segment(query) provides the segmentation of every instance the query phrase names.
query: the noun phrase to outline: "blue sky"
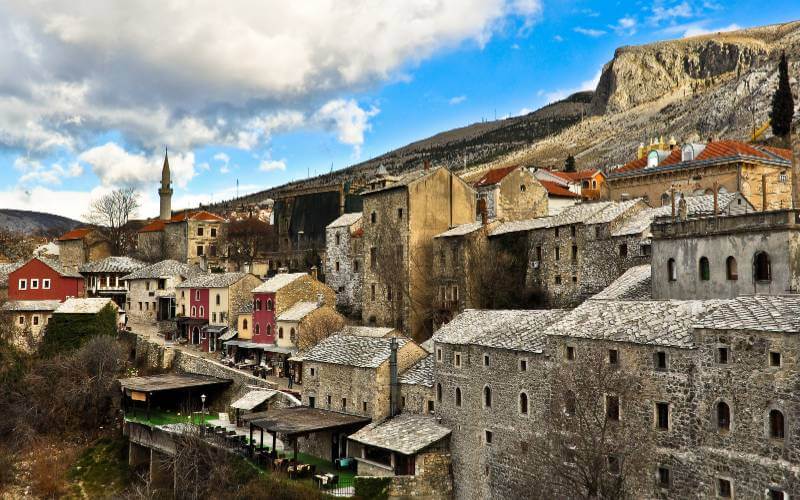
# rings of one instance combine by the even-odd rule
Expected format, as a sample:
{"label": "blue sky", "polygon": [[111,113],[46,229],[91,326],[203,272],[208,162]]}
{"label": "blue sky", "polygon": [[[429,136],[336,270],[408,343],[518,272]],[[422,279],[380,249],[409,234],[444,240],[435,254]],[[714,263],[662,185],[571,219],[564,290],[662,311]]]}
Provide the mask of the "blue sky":
{"label": "blue sky", "polygon": [[47,0],[37,9],[13,0],[0,8],[0,207],[35,209],[80,218],[90,200],[116,187],[132,185],[141,190],[142,217],[156,215],[155,188],[165,145],[175,172],[176,209],[233,196],[238,178],[240,194],[344,167],[436,133],[475,122],[520,114],[582,89],[592,88],[616,47],[800,19],[800,2],[783,0],[769,2],[719,1],[586,2],[582,1],[486,0],[379,2],[366,10],[346,1],[311,1],[298,4],[237,0],[220,4],[208,0],[187,11],[183,2],[141,2],[109,6],[109,2],[88,0],[76,7],[69,2]]}

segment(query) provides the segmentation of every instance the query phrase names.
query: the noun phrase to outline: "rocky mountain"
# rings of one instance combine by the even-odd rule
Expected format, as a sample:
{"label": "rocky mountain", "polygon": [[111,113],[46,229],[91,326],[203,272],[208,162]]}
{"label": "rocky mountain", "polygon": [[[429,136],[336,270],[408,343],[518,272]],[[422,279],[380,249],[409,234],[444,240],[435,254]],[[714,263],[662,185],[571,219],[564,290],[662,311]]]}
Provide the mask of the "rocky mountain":
{"label": "rocky mountain", "polygon": [[68,231],[78,226],[80,222],[64,217],[47,213],[30,211],[7,209],[0,209],[0,230],[5,230],[27,234],[57,235]]}

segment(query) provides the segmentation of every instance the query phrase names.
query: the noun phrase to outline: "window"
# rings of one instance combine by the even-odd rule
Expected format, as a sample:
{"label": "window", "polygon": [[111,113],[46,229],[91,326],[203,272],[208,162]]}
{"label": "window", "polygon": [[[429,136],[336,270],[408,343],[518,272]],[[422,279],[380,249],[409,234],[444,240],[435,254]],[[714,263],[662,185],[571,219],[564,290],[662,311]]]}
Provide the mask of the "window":
{"label": "window", "polygon": [[717,364],[729,364],[729,348],[725,347],[717,347]]}
{"label": "window", "polygon": [[442,400],[442,388],[441,383],[437,383],[436,388],[436,400],[437,402],[441,402]]}
{"label": "window", "polygon": [[519,395],[519,411],[521,415],[528,415],[528,397],[526,393],[522,392]]}
{"label": "window", "polygon": [[247,330],[248,328],[248,321],[249,320],[245,319],[243,321],[243,330]]}
{"label": "window", "polygon": [[758,252],[754,258],[754,273],[756,281],[771,281],[771,266],[769,256],[766,252]]}
{"label": "window", "polygon": [[617,366],[619,363],[619,351],[615,349],[610,349],[608,352],[608,361],[610,365]]}
{"label": "window", "polygon": [[663,351],[659,351],[654,354],[654,363],[655,369],[660,371],[664,371],[668,369],[668,364],[667,353]]}
{"label": "window", "polygon": [[18,321],[20,326],[25,324],[25,320],[24,316],[19,316]]}
{"label": "window", "polygon": [[[364,401],[362,403],[362,410],[365,414],[367,411],[367,403],[368,402]],[[403,406],[405,406],[405,398],[403,398]]]}
{"label": "window", "polygon": [[780,367],[781,365],[781,353],[779,352],[771,351],[769,354],[769,366],[774,367]]}
{"label": "window", "polygon": [[375,211],[373,211],[370,216],[370,220],[372,224],[376,223],[377,221],[377,215]]}
{"label": "window", "polygon": [[572,262],[576,262],[578,257],[578,249],[577,245],[572,245],[571,250],[571,258]]}
{"label": "window", "polygon": [[786,500],[787,498],[784,491],[774,488],[769,488],[768,492],[769,494],[769,499],[772,500]]}
{"label": "window", "polygon": [[49,279],[43,279],[42,282],[42,288],[45,289],[50,289],[51,287],[51,280]]}
{"label": "window", "polygon": [[204,308],[205,307],[201,306],[199,308],[199,313],[200,317],[204,317]]}
{"label": "window", "polygon": [[602,234],[601,226],[597,225],[599,226],[595,226],[595,238],[600,238]]}
{"label": "window", "polygon": [[656,424],[658,429],[663,430],[669,430],[669,403],[659,402],[661,403],[656,403]]}
{"label": "window", "polygon": [[556,276],[554,282],[555,280],[555,284],[560,285],[562,282],[561,276]]}
{"label": "window", "polygon": [[699,276],[700,280],[705,281],[710,281],[710,266],[708,258],[702,256],[699,261]]}
{"label": "window", "polygon": [[487,408],[491,408],[492,404],[492,392],[490,387],[486,386],[483,390],[483,397],[484,407]]}
{"label": "window", "polygon": [[733,256],[729,256],[726,260],[726,279],[731,281],[738,280],[738,269],[736,260]]}
{"label": "window", "polygon": [[788,179],[786,172],[787,171],[781,171],[779,175],[779,182],[784,183],[786,183]]}
{"label": "window", "polygon": [[370,268],[371,270],[375,270],[377,265],[377,248],[375,247],[371,247],[369,252],[370,258]]}
{"label": "window", "polygon": [[198,226],[197,229],[197,236],[203,236],[204,234],[204,229],[202,226]]}
{"label": "window", "polygon": [[454,356],[454,366],[457,367],[461,367],[461,354],[459,353],[455,353]]}
{"label": "window", "polygon": [[730,430],[731,420],[730,408],[728,404],[724,402],[720,401],[716,407],[716,419],[717,429],[722,432],[726,432]]}
{"label": "window", "polygon": [[443,358],[442,353],[442,349],[437,347],[436,351],[437,361],[437,362],[441,362]]}
{"label": "window", "polygon": [[670,488],[670,469],[665,467],[658,467],[657,472],[657,483],[659,487],[664,488]]}
{"label": "window", "polygon": [[166,279],[158,279],[157,284],[157,286],[158,290],[164,290],[166,287]]}
{"label": "window", "polygon": [[256,299],[254,309],[257,311],[261,311],[262,307],[262,304],[261,299]]}
{"label": "window", "polygon": [[526,186],[523,184],[521,184],[520,187],[520,192],[526,192]]}
{"label": "window", "polygon": [[628,253],[628,249],[627,244],[624,243],[619,246],[619,256],[625,258],[623,257],[627,257]]}
{"label": "window", "polygon": [[292,328],[290,328],[290,340],[293,342],[295,342],[295,330],[292,326]]}
{"label": "window", "polygon": [[458,386],[455,389],[455,404],[457,407],[461,407],[462,403],[462,397],[461,390]]}
{"label": "window", "polygon": [[342,398],[341,401],[341,405],[342,411],[346,411],[347,407],[347,400],[346,398]]}
{"label": "window", "polygon": [[386,288],[386,299],[387,301],[391,301],[392,299],[392,290],[391,285],[387,285]]}
{"label": "window", "polygon": [[340,263],[341,262],[337,261],[335,263],[335,271],[338,272],[340,271]]}
{"label": "window", "polygon": [[311,368],[310,369],[310,374],[313,378],[314,377],[316,373],[316,369],[313,367]]}
{"label": "window", "polygon": [[730,498],[732,494],[732,490],[731,481],[727,479],[719,478],[717,480],[717,496],[723,498]]}
{"label": "window", "polygon": [[606,395],[606,416],[608,420],[613,421],[619,421],[620,417],[619,398],[616,396]]}
{"label": "window", "polygon": [[434,402],[430,400],[428,400],[427,403],[427,412],[430,414],[434,413]]}
{"label": "window", "polygon": [[213,312],[212,315],[212,322],[216,322],[217,320],[217,316],[216,312]]}
{"label": "window", "polygon": [[398,208],[397,211],[397,218],[398,220],[402,220],[403,218],[403,208]]}
{"label": "window", "polygon": [[200,290],[195,290],[195,300],[198,301],[200,300]]}
{"label": "window", "polygon": [[201,245],[197,245],[196,250],[196,255],[199,256],[203,256],[204,254],[204,247]]}
{"label": "window", "polygon": [[18,282],[18,289],[21,290],[26,290],[27,288],[27,280],[25,279],[20,279]]}
{"label": "window", "polygon": [[[191,309],[191,315],[192,317],[196,317],[196,306],[192,306]],[[140,301],[139,305],[140,311],[142,308],[142,304]]]}
{"label": "window", "polygon": [[784,416],[782,412],[776,409],[772,409],[769,413],[769,432],[770,438],[775,439],[783,439],[785,435],[785,427]]}
{"label": "window", "polygon": [[255,335],[259,335],[260,333],[260,326],[257,322],[254,326],[254,333]]}
{"label": "window", "polygon": [[32,318],[32,323],[34,326],[38,326],[39,324],[39,316],[37,315],[33,315]]}
{"label": "window", "polygon": [[608,468],[608,472],[613,475],[620,475],[620,466],[619,457],[616,455],[608,455],[607,460]]}
{"label": "window", "polygon": [[329,393],[327,396],[326,394],[326,405],[329,409],[331,407],[332,403],[332,397]]}
{"label": "window", "polygon": [[[309,396],[308,399],[308,405],[310,408],[314,408],[315,406],[315,397],[313,396]],[[313,373],[313,368],[312,370],[312,375]]]}
{"label": "window", "polygon": [[569,361],[573,361],[575,358],[575,348],[572,346],[567,346],[566,349],[566,359]]}
{"label": "window", "polygon": [[483,366],[488,367],[490,364],[489,354],[484,354],[483,357]]}
{"label": "window", "polygon": [[542,259],[542,248],[541,246],[537,246],[536,249],[536,259],[537,261],[541,261]]}
{"label": "window", "polygon": [[528,367],[528,364],[527,359],[523,359],[519,360],[519,370],[524,372],[527,371]]}
{"label": "window", "polygon": [[560,247],[556,246],[554,252],[555,256],[555,260],[560,260]]}
{"label": "window", "polygon": [[39,287],[39,280],[37,279],[31,279],[30,282],[30,288],[33,289],[38,289]]}
{"label": "window", "polygon": [[668,276],[668,280],[673,282],[678,280],[677,279],[677,270],[675,262],[675,260],[671,258],[668,261],[667,266]]}
{"label": "window", "polygon": [[216,237],[217,235],[217,229],[215,228],[210,228],[210,236],[212,237]]}
{"label": "window", "polygon": [[559,227],[555,227],[554,234],[557,239],[559,236]]}
{"label": "window", "polygon": [[491,431],[487,430],[485,430],[484,433],[484,440],[485,444],[492,444],[493,435]]}
{"label": "window", "polygon": [[273,309],[273,303],[271,299],[267,299],[266,306],[266,310],[268,311],[272,311]]}
{"label": "window", "polygon": [[340,235],[338,231],[335,235],[335,245],[340,245]]}
{"label": "window", "polygon": [[359,262],[358,260],[354,260],[353,263],[353,271],[356,273],[360,272],[359,271]]}
{"label": "window", "polygon": [[371,301],[375,301],[376,297],[376,286],[375,284],[371,284],[371,288],[370,293],[371,297]]}
{"label": "window", "polygon": [[572,225],[571,227],[570,225],[570,233],[572,237],[575,237],[576,235],[576,226]]}
{"label": "window", "polygon": [[216,294],[215,301],[216,305],[220,305],[221,303],[221,298],[220,294]]}
{"label": "window", "polygon": [[279,339],[283,339],[284,337],[284,332],[283,327],[279,327],[278,331],[278,335]]}

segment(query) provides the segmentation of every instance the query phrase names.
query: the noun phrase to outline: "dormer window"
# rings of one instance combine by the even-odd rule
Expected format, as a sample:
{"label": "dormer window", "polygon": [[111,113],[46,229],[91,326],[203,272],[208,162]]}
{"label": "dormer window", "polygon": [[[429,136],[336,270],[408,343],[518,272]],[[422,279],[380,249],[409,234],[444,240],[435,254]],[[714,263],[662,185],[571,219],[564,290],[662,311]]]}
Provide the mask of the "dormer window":
{"label": "dormer window", "polygon": [[695,158],[694,152],[694,148],[690,145],[686,145],[682,147],[681,161],[685,162],[686,161],[693,161]]}
{"label": "dormer window", "polygon": [[659,162],[659,158],[658,151],[652,151],[648,153],[647,160],[647,167],[649,168],[658,166]]}

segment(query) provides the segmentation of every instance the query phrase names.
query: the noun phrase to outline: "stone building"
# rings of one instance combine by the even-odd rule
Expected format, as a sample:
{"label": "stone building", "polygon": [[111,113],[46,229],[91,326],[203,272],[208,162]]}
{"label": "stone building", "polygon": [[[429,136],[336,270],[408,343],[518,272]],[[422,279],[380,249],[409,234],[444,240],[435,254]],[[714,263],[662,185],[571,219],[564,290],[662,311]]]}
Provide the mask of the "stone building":
{"label": "stone building", "polygon": [[435,410],[435,394],[433,389],[434,381],[434,357],[429,353],[413,365],[399,377],[401,400],[400,407],[404,413],[409,413],[425,415],[433,415]]}
{"label": "stone building", "polygon": [[518,220],[544,216],[548,215],[548,198],[547,191],[527,168],[520,166],[511,166],[491,170],[486,173],[472,185],[476,191],[477,200],[484,200],[489,219],[512,220]]}
{"label": "stone building", "polygon": [[362,243],[363,238],[362,219],[362,212],[343,214],[326,227],[326,241],[325,278],[326,284],[336,291],[336,307],[345,314],[360,318],[363,281],[363,263],[364,255]]}
{"label": "stone building", "polygon": [[767,208],[771,210],[791,207],[791,150],[744,143],[738,141],[726,140],[701,144],[691,143],[668,150],[650,150],[647,155],[632,161],[610,172],[607,179],[611,200],[618,200],[642,197],[654,206],[669,204],[672,191],[686,195],[709,193],[714,189],[723,192],[739,191],[757,210],[761,210],[766,199]]}
{"label": "stone building", "polygon": [[128,291],[123,277],[146,266],[145,263],[129,257],[118,257],[112,256],[101,260],[87,263],[80,266],[79,271],[85,278],[85,288],[87,297],[109,297],[121,308],[128,310],[127,297]]}
{"label": "stone building", "polygon": [[137,236],[137,252],[145,259],[150,261],[165,260],[174,260],[189,264],[197,265],[204,269],[224,269],[224,253],[221,246],[224,242],[224,232],[228,224],[224,218],[203,210],[197,211],[185,211],[171,216],[170,220],[155,220],[139,229]]}
{"label": "stone building", "polygon": [[768,212],[754,212],[725,217],[706,216],[693,218],[657,219],[653,226],[653,298],[660,299],[693,297],[700,298],[731,298],[739,295],[796,293],[800,288],[800,271],[798,267],[797,248],[800,236],[797,210],[780,210]]}
{"label": "stone building", "polygon": [[452,429],[451,449],[456,498],[463,499],[511,498],[524,497],[536,480],[534,472],[525,470],[521,444],[531,439],[542,417],[548,393],[545,353],[545,328],[568,313],[562,310],[514,311],[466,310],[434,334],[434,377],[435,413],[443,426]]}
{"label": "stone building", "polygon": [[605,184],[606,176],[601,170],[595,169],[590,169],[573,172],[556,171],[540,168],[535,171],[536,178],[541,181],[545,181],[563,187],[583,200],[596,201],[602,199],[607,199],[608,190]]}
{"label": "stone building", "polygon": [[56,242],[59,248],[59,264],[66,269],[77,272],[82,265],[88,262],[98,261],[110,256],[112,250],[110,242],[105,239],[98,231],[90,228],[79,228],[70,231],[59,237]]}
{"label": "stone building", "polygon": [[433,320],[432,300],[436,292],[431,276],[433,237],[453,227],[475,221],[475,194],[471,187],[447,169],[442,167],[415,171],[398,178],[387,176],[372,182],[372,189],[362,194],[363,204],[363,246],[365,258],[362,298],[362,316],[369,324],[394,326],[410,334],[422,340],[432,330]]}
{"label": "stone building", "polygon": [[186,315],[186,306],[178,307],[176,299],[176,287],[186,280],[204,274],[198,267],[172,260],[164,260],[139,269],[120,278],[127,286],[127,304],[126,308],[128,319],[134,322],[142,322],[147,323],[159,321],[174,320],[178,314]]}
{"label": "stone building", "polygon": [[57,300],[18,300],[2,303],[2,312],[14,329],[14,334],[10,340],[13,345],[25,352],[33,352],[41,342],[45,327],[49,322],[53,312],[57,309],[61,302]]}
{"label": "stone building", "polygon": [[307,350],[328,336],[341,330],[344,325],[344,318],[332,307],[321,301],[300,301],[277,316],[277,327],[276,346],[289,349],[294,352]]}

